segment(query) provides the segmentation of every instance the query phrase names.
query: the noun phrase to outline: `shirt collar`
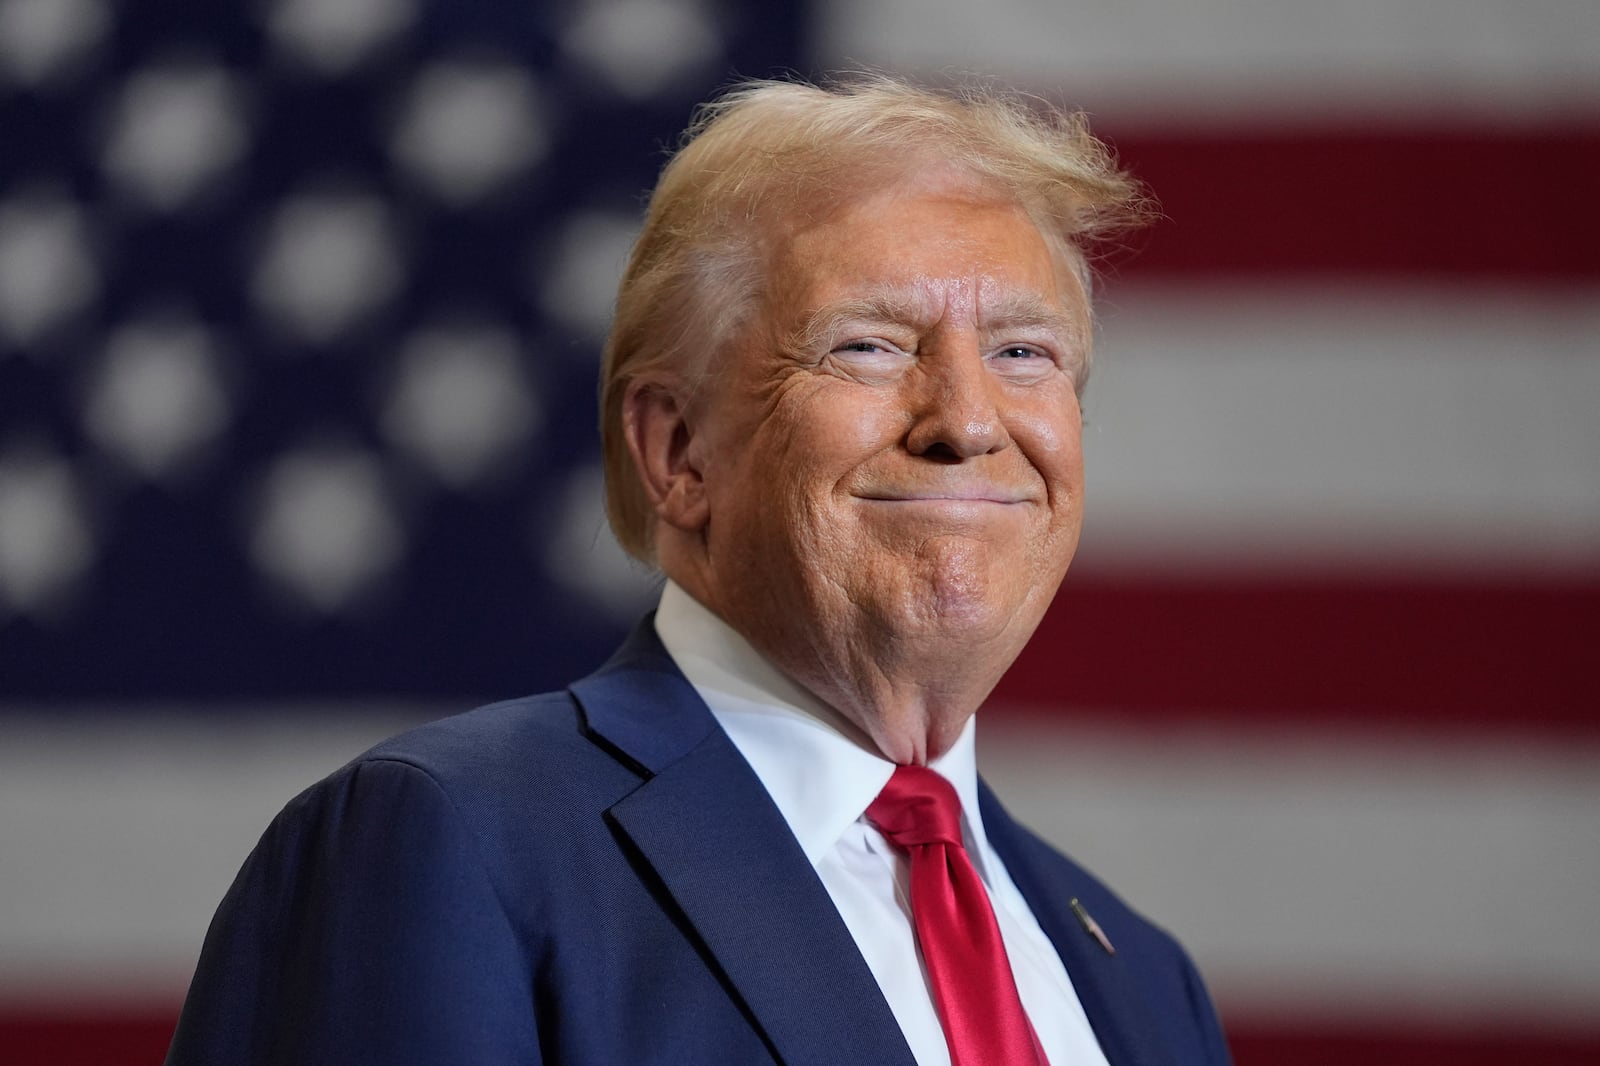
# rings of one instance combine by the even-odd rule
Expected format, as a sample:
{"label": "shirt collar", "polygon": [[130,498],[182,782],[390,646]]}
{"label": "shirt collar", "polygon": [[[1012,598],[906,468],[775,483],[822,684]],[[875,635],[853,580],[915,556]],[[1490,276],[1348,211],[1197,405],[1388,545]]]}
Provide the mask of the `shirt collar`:
{"label": "shirt collar", "polygon": [[[887,783],[895,768],[856,726],[776,668],[719,617],[670,580],[665,583],[654,625],[664,646],[767,789],[813,866],[821,861]],[[952,748],[929,765],[956,787],[969,836],[981,854],[988,851],[977,800],[974,719],[969,719]]]}

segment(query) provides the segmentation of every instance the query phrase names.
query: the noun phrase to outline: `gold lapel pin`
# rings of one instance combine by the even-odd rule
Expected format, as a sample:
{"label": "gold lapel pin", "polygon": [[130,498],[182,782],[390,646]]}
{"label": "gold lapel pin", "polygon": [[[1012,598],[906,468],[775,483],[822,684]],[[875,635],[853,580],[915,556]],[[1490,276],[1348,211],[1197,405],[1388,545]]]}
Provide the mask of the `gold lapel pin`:
{"label": "gold lapel pin", "polygon": [[1076,897],[1069,900],[1069,907],[1087,933],[1095,939],[1108,955],[1116,955],[1116,950],[1100,926],[1087,911]]}

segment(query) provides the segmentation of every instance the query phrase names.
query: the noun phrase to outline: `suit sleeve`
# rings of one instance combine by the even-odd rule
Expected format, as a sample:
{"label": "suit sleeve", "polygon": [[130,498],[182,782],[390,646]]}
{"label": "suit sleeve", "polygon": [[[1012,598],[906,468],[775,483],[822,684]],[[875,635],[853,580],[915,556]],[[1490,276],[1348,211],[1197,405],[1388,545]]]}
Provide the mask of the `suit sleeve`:
{"label": "suit sleeve", "polygon": [[407,763],[379,760],[355,764],[298,798],[278,817],[247,861],[212,922],[167,1060],[168,1066],[313,1064],[536,1063],[540,1060],[529,959],[488,874],[475,840],[448,797],[427,773]]}

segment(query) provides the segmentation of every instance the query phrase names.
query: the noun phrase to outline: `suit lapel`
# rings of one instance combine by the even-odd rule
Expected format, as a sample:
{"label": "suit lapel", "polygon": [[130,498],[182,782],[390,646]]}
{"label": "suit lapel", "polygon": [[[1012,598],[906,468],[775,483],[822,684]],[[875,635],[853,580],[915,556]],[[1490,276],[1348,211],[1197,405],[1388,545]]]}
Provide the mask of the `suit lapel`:
{"label": "suit lapel", "polygon": [[980,782],[980,802],[986,835],[1060,957],[1110,1066],[1173,1066],[1169,1053],[1154,1037],[1160,1030],[1128,967],[1125,956],[1108,954],[1071,913],[1067,903],[1077,892],[1056,856],[1030,837],[1006,813],[987,786]]}
{"label": "suit lapel", "polygon": [[651,868],[782,1061],[790,1066],[824,1066],[853,1061],[913,1065],[894,1017],[826,891],[762,784],[658,643],[649,618],[603,671],[573,686],[593,732],[650,776],[640,787],[611,808],[607,815]]}

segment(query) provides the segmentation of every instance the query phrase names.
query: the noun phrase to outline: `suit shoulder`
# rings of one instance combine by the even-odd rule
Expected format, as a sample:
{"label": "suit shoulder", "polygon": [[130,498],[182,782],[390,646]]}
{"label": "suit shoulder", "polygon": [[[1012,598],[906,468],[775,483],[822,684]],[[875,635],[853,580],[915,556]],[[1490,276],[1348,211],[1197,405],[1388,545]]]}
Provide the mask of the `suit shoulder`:
{"label": "suit shoulder", "polygon": [[410,764],[442,781],[493,769],[496,764],[514,763],[527,772],[530,760],[556,759],[589,746],[577,705],[566,691],[557,691],[493,703],[418,726],[383,741],[356,758],[353,763],[388,761]]}
{"label": "suit shoulder", "polygon": [[607,753],[587,732],[580,709],[568,692],[558,691],[495,703],[423,724],[378,743],[292,800],[289,809],[319,806],[328,796],[347,792],[359,779],[395,775],[422,778],[470,824],[483,831],[518,812],[543,811],[555,819],[562,809],[587,810],[614,800],[638,782],[638,776]]}

